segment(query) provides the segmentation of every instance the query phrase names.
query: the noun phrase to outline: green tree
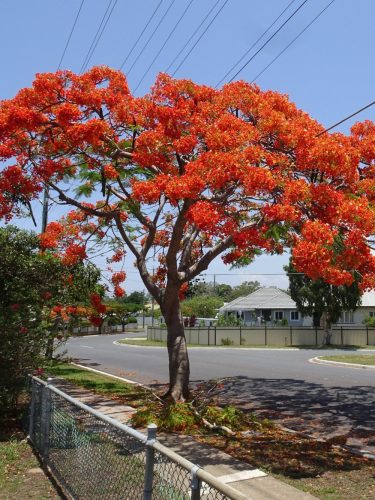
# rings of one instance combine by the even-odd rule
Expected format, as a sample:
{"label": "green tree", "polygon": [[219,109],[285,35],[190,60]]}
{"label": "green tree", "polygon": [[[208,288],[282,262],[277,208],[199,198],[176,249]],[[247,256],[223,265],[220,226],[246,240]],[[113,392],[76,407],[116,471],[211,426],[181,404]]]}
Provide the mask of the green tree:
{"label": "green tree", "polygon": [[225,302],[229,302],[239,297],[248,295],[256,290],[260,287],[260,283],[257,281],[247,281],[243,282],[239,285],[233,287],[227,284],[221,283],[208,282],[197,280],[195,280],[189,284],[189,288],[186,297],[191,298],[197,296],[215,296],[221,298]]}
{"label": "green tree", "polygon": [[207,296],[214,295],[214,287],[213,282],[207,282],[197,278],[188,283],[188,288],[185,294],[186,300],[194,297],[203,295]]}
{"label": "green tree", "polygon": [[107,316],[109,324],[115,325],[120,323],[122,326],[122,331],[124,331],[129,318],[135,314],[143,309],[143,303],[123,303],[117,300],[112,300],[106,303],[107,309]]}
{"label": "green tree", "polygon": [[289,275],[289,289],[292,299],[296,302],[297,308],[302,315],[307,316],[312,316],[314,326],[320,326],[322,320],[325,331],[325,336],[324,343],[330,344],[332,333],[331,326],[337,322],[344,311],[353,311],[360,305],[361,297],[361,292],[359,286],[359,280],[357,279],[350,285],[335,286],[327,283],[320,279],[314,281],[302,273],[297,273],[290,259],[289,265],[283,268]]}
{"label": "green tree", "polygon": [[[53,304],[67,304],[76,299],[82,301],[85,296],[87,274],[83,269],[83,265],[67,269],[61,262],[48,253],[41,254],[39,250],[39,238],[33,233],[10,226],[0,229],[0,412],[15,408],[19,394],[24,384],[26,375],[44,364],[46,352],[58,333],[61,318],[58,314],[52,321],[50,314]],[[91,283],[96,284],[96,277]],[[66,286],[68,280],[71,286]],[[92,275],[92,268],[88,274]]]}
{"label": "green tree", "polygon": [[261,284],[257,281],[245,281],[240,284],[241,285],[234,286],[231,293],[228,298],[230,302],[231,301],[234,300],[239,297],[246,296],[260,288]]}
{"label": "green tree", "polygon": [[209,317],[215,317],[217,314],[217,310],[222,306],[224,302],[221,298],[213,296],[206,296],[202,295],[204,296],[199,296],[188,299],[182,302],[182,312],[184,316]]}
{"label": "green tree", "polygon": [[118,302],[126,304],[135,304],[142,305],[142,306],[147,302],[147,298],[145,293],[143,292],[145,291],[134,291],[129,294],[119,299],[118,298]]}

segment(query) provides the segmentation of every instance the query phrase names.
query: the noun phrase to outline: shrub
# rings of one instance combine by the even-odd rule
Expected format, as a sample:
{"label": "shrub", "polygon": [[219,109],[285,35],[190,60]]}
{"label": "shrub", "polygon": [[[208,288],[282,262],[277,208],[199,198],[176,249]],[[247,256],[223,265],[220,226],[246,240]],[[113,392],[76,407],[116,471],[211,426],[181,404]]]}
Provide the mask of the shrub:
{"label": "shrub", "polygon": [[364,319],[363,322],[366,326],[371,327],[375,327],[375,317],[368,317]]}
{"label": "shrub", "polygon": [[242,326],[244,321],[238,318],[233,314],[229,314],[228,316],[223,315],[219,315],[217,322],[217,326]]}
{"label": "shrub", "polygon": [[139,427],[143,427],[151,423],[156,423],[159,429],[167,431],[189,431],[198,423],[197,418],[192,409],[191,404],[178,402],[176,403],[170,403],[163,405],[155,403],[150,403],[146,406],[138,409],[136,413],[132,418],[132,425]]}
{"label": "shrub", "polygon": [[225,345],[228,346],[235,344],[233,343],[235,342],[228,337],[224,338],[222,338],[221,341],[221,345]]}
{"label": "shrub", "polygon": [[[83,266],[68,267],[47,252],[40,254],[39,239],[34,233],[22,230],[12,226],[8,226],[0,229],[0,417],[16,409],[19,396],[25,384],[27,374],[44,365],[47,358],[52,357],[55,339],[64,339],[67,333],[66,329],[69,318],[58,314],[53,306],[57,304],[60,310],[63,305],[75,304],[84,297],[88,298],[90,289],[87,280],[88,274]],[[97,276],[92,271],[90,277],[92,286],[95,286]],[[71,281],[68,288],[66,284],[68,277]]]}

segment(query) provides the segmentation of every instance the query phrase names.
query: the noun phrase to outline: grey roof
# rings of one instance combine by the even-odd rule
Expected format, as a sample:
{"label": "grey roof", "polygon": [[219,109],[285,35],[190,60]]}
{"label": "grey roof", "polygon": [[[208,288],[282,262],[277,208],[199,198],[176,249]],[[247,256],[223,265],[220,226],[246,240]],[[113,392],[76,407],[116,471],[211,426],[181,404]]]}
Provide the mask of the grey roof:
{"label": "grey roof", "polygon": [[261,309],[296,309],[296,304],[287,293],[277,288],[271,287],[258,288],[259,289],[245,297],[240,297],[227,304],[220,308],[220,312],[222,313],[226,311],[239,311]]}

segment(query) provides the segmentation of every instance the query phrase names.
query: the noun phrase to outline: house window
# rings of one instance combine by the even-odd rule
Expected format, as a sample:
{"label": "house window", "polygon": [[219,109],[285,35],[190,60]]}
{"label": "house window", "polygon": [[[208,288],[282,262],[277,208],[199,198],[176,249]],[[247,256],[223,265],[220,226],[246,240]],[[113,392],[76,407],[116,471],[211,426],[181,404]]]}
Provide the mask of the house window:
{"label": "house window", "polygon": [[374,316],[375,318],[375,311],[370,311],[369,313],[369,317],[373,318]]}
{"label": "house window", "polygon": [[298,321],[299,319],[299,312],[297,311],[291,311],[290,314],[290,320],[293,321]]}
{"label": "house window", "polygon": [[341,315],[340,319],[340,323],[352,323],[354,322],[353,317],[353,311],[344,311]]}
{"label": "house window", "polygon": [[274,315],[275,320],[282,320],[283,318],[283,311],[276,311],[275,310]]}

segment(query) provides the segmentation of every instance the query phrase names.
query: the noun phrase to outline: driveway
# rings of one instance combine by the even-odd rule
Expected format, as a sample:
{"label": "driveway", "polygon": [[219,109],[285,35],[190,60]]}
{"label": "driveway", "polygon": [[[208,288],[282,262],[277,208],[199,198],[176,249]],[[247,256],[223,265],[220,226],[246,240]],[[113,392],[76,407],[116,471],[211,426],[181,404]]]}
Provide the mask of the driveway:
{"label": "driveway", "polygon": [[[302,431],[319,437],[330,438],[353,447],[375,453],[375,370],[320,365],[310,363],[308,359],[321,355],[348,353],[341,350],[324,351],[314,350],[296,350],[212,348],[191,348],[189,352],[191,367],[191,379],[194,383],[214,379],[224,379],[218,397],[221,402],[235,404],[246,411],[253,411],[259,415],[271,418],[291,429]],[[88,366],[148,384],[167,383],[168,367],[166,347],[157,348],[113,345],[113,341],[124,338],[124,334],[117,335],[77,338],[70,339],[67,345],[68,354]]]}

